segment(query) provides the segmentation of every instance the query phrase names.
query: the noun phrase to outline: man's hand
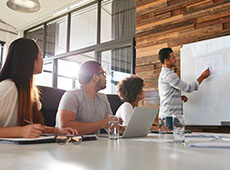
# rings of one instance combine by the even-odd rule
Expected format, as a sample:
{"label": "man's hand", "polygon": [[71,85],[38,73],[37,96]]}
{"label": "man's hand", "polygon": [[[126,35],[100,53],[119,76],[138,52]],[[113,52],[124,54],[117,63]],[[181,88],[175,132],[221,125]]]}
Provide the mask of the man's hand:
{"label": "man's hand", "polygon": [[70,127],[67,127],[63,128],[57,128],[58,132],[57,130],[57,134],[62,135],[78,135],[78,131],[77,130]]}
{"label": "man's hand", "polygon": [[202,73],[200,76],[197,80],[199,83],[200,84],[201,84],[203,80],[209,77],[210,73],[209,67],[208,69],[207,69],[203,72]]}
{"label": "man's hand", "polygon": [[203,71],[201,75],[204,79],[208,77],[209,77],[210,73],[209,67],[208,69],[207,68],[204,72]]}
{"label": "man's hand", "polygon": [[106,115],[105,119],[103,120],[104,124],[103,122],[103,128],[109,128],[109,115]]}
{"label": "man's hand", "polygon": [[181,95],[181,98],[184,103],[187,102],[188,98],[187,97],[183,95],[182,97]]}

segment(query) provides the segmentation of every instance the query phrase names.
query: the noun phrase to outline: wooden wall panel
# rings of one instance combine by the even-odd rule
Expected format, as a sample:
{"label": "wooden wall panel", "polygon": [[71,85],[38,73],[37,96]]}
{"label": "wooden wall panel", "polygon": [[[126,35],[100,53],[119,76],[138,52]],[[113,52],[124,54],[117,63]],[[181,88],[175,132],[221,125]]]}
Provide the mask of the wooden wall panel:
{"label": "wooden wall panel", "polygon": [[172,47],[177,58],[177,64],[176,73],[180,76],[180,47],[185,44],[208,39],[222,36],[230,34],[230,0],[136,0],[136,74],[145,80],[145,85],[144,89],[145,93],[145,99],[139,104],[144,105],[149,105],[155,107],[159,107],[158,86],[158,77],[161,69],[161,65],[157,55],[160,49],[166,47]]}

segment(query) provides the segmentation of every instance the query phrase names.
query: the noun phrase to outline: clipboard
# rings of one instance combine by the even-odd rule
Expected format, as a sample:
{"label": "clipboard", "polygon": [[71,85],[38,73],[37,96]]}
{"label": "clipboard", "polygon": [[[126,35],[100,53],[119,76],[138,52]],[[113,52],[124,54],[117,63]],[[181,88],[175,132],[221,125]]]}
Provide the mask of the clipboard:
{"label": "clipboard", "polygon": [[51,136],[41,136],[37,138],[0,138],[0,143],[16,144],[35,144],[48,143],[52,143],[56,142],[55,136],[53,135]]}

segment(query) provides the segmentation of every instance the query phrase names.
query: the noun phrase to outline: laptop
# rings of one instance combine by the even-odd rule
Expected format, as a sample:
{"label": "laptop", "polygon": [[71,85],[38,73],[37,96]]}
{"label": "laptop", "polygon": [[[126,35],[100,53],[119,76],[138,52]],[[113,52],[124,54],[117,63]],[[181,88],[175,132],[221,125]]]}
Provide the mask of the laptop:
{"label": "laptop", "polygon": [[150,128],[152,127],[152,124],[154,121],[158,111],[158,109],[154,108],[134,107],[133,113],[122,136],[120,138],[140,137],[148,136],[146,135],[150,132]]}
{"label": "laptop", "polygon": [[[119,138],[125,138],[138,137],[142,137],[147,136],[147,135],[150,131],[151,126],[154,121],[158,111],[158,109],[153,108],[135,107],[134,109],[131,117],[124,132],[123,133]],[[99,137],[108,137],[108,134],[100,134]]]}

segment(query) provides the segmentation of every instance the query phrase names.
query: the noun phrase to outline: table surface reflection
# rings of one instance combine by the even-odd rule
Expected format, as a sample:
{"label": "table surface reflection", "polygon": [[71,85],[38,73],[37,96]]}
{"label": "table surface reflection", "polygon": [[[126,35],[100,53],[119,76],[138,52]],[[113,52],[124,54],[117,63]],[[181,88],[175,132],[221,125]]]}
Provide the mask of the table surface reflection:
{"label": "table surface reflection", "polygon": [[[79,145],[74,145],[70,143],[63,145],[59,145],[55,143],[45,144],[22,145],[10,144],[0,144],[0,169],[5,170],[61,170],[65,169],[72,170],[72,169],[79,170],[146,170],[150,169],[163,170],[196,170],[200,169],[217,170],[217,169],[224,170],[229,170],[230,166],[230,149],[200,148],[191,148],[186,145],[170,143],[148,142],[142,142],[131,139],[121,139],[118,141],[112,141],[106,138],[99,138],[95,141],[89,141],[83,142]],[[158,138],[158,134],[146,137],[149,138]],[[171,137],[169,134],[167,137]]]}

